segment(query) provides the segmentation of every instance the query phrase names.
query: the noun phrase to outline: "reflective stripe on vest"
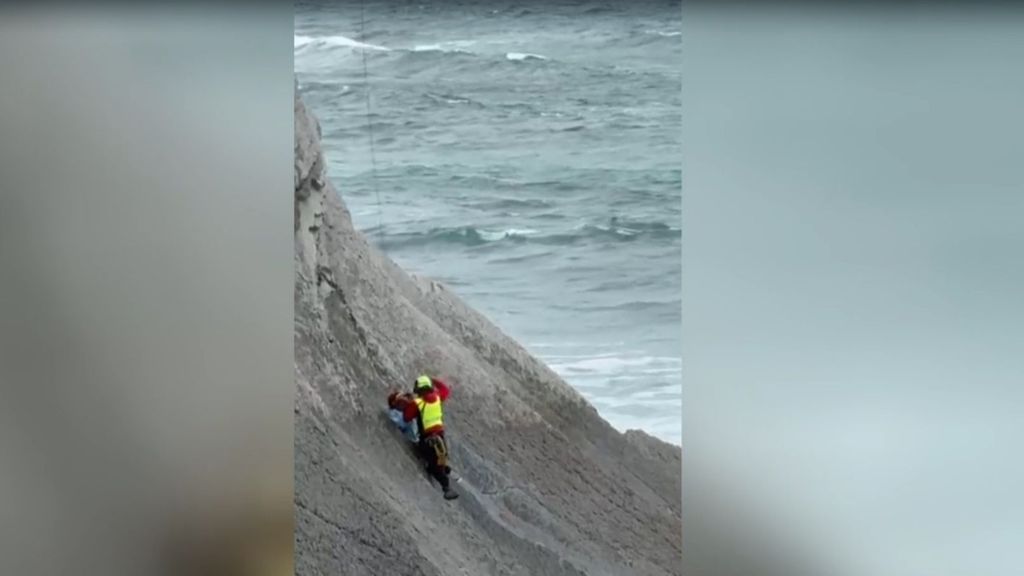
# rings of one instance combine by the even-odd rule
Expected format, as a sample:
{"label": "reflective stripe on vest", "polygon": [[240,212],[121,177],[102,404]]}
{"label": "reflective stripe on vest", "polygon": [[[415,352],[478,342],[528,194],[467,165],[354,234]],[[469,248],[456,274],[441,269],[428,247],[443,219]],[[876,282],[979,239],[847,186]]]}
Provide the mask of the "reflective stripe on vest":
{"label": "reflective stripe on vest", "polygon": [[436,399],[430,404],[420,397],[416,397],[416,404],[419,409],[422,422],[422,431],[426,431],[435,426],[442,425],[442,403],[440,399]]}

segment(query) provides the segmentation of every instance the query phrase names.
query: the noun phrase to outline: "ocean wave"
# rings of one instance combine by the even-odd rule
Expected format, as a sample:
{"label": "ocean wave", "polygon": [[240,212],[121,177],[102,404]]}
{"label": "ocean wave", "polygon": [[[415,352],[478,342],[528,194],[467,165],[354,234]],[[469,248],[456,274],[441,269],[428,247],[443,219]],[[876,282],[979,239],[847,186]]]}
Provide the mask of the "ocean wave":
{"label": "ocean wave", "polygon": [[386,249],[416,246],[420,247],[433,244],[456,244],[468,246],[477,246],[500,241],[524,241],[527,237],[536,234],[536,230],[512,228],[500,230],[491,230],[467,226],[462,227],[433,229],[425,233],[402,233],[386,236],[380,240],[380,245]]}
{"label": "ocean wave", "polygon": [[490,242],[507,239],[514,239],[525,238],[538,233],[536,230],[528,229],[523,229],[511,228],[506,230],[492,231],[482,230],[479,232],[482,238],[487,241]]}
{"label": "ocean wave", "polygon": [[[656,301],[638,300],[609,305],[599,305],[589,306],[585,305],[573,306],[552,306],[555,308],[573,311],[590,312],[611,312],[615,311],[624,312],[640,312],[650,310],[657,310],[674,311],[681,310],[681,301],[677,300],[661,301]],[[592,292],[595,290],[587,290]]]}
{"label": "ocean wave", "polygon": [[360,49],[382,51],[392,51],[387,47],[365,43],[353,39],[342,35],[323,36],[317,37],[298,35],[294,35],[294,47],[296,50],[312,46],[337,47],[360,48]]}
{"label": "ocean wave", "polygon": [[659,374],[672,374],[678,372],[681,366],[681,359],[677,357],[643,356],[609,355],[598,355],[587,358],[577,359],[560,358],[557,356],[549,356],[544,359],[552,369],[561,374],[599,374],[603,376],[609,376],[620,373],[644,374],[648,375]]}
{"label": "ocean wave", "polygon": [[547,60],[549,59],[545,56],[537,54],[527,53],[510,52],[505,55],[506,59],[513,61],[538,60]]}
{"label": "ocean wave", "polygon": [[[617,351],[619,348],[628,344],[624,341],[611,341],[598,343],[592,342],[584,342],[562,341],[555,342],[541,341],[529,342],[524,345],[531,350],[587,350],[604,349]],[[614,356],[621,355],[621,352],[616,352],[597,355],[593,353],[576,357],[585,358],[601,356]],[[554,355],[539,352],[536,354],[546,359]]]}
{"label": "ocean wave", "polygon": [[544,234],[532,229],[524,228],[488,229],[469,226],[446,228],[436,228],[426,232],[410,232],[394,234],[380,238],[380,245],[386,249],[417,247],[440,244],[452,244],[472,247],[501,242],[527,243],[554,246],[571,245],[589,241],[606,242],[631,242],[644,239],[659,240],[681,238],[681,230],[659,222],[633,222],[627,225],[614,224],[602,225],[586,224],[579,226],[568,232]]}
{"label": "ocean wave", "polygon": [[404,49],[397,49],[390,53],[399,55],[394,63],[395,70],[403,74],[415,75],[425,73],[429,73],[443,67],[445,74],[458,74],[478,69],[485,60],[481,55],[473,52],[460,50],[455,51],[416,50]]}
{"label": "ocean wave", "polygon": [[535,105],[525,102],[502,102],[496,104],[496,107],[502,109],[511,111],[537,114],[540,112]]}
{"label": "ocean wave", "polygon": [[556,253],[552,251],[543,251],[526,254],[491,259],[487,261],[492,264],[517,264],[538,259],[547,258],[552,256]]}
{"label": "ocean wave", "polygon": [[[489,58],[499,56],[477,53],[467,48],[475,44],[473,40],[457,41],[452,41],[415,45],[411,47],[388,47],[359,41],[342,35],[318,36],[294,35],[294,50],[299,51],[315,47],[326,48],[343,48],[371,50],[375,51],[400,53],[409,58],[415,58],[453,56],[469,56]],[[504,54],[504,60],[515,61],[548,60],[548,57],[540,54],[524,52],[508,52]]]}
{"label": "ocean wave", "polygon": [[583,190],[590,188],[584,183],[566,180],[537,180],[523,183],[522,187],[526,189],[535,189],[547,191],[557,191],[562,192]]}
{"label": "ocean wave", "polygon": [[470,98],[453,94],[436,93],[430,92],[425,92],[424,97],[434,103],[446,105],[466,105],[478,108],[483,108],[485,105],[477,101]]}
{"label": "ocean wave", "polygon": [[609,221],[608,228],[614,228],[636,233],[643,232],[664,232],[679,233],[681,230],[659,221],[644,221],[628,219],[621,219],[617,217],[612,217]]}
{"label": "ocean wave", "polygon": [[547,242],[559,244],[563,243],[570,244],[585,240],[592,239],[619,241],[634,241],[646,238],[661,240],[681,237],[681,230],[660,222],[642,222],[638,221],[624,222],[619,222],[614,219],[608,224],[585,224],[578,226],[573,232],[554,235],[542,238]]}
{"label": "ocean wave", "polygon": [[[520,186],[519,182],[513,179],[505,178],[483,174],[463,174],[464,166],[450,169],[453,173],[446,179],[450,184],[460,188],[470,188],[475,191],[500,188],[503,189],[514,189]],[[480,195],[474,194],[474,199]]]}
{"label": "ocean wave", "polygon": [[353,91],[348,84],[344,84],[340,81],[305,81],[299,83],[298,88],[300,93],[304,95],[308,93],[317,92],[328,92],[333,96],[338,96],[347,94]]}
{"label": "ocean wave", "polygon": [[433,44],[421,45],[416,45],[410,50],[413,52],[431,52],[454,53],[470,54],[473,53],[465,48],[474,45],[475,41],[469,41],[452,41]]}
{"label": "ocean wave", "polygon": [[636,290],[636,288],[660,285],[664,282],[664,278],[656,276],[630,276],[626,277],[615,277],[582,289],[582,292],[589,293],[596,293],[617,292],[625,290]]}
{"label": "ocean wave", "polygon": [[487,211],[521,209],[544,209],[552,207],[553,203],[547,200],[533,199],[498,198],[499,199],[485,200],[465,204],[467,207]]}
{"label": "ocean wave", "polygon": [[675,31],[657,30],[649,29],[644,31],[644,33],[654,35],[665,37],[675,37],[681,35],[681,31]]}

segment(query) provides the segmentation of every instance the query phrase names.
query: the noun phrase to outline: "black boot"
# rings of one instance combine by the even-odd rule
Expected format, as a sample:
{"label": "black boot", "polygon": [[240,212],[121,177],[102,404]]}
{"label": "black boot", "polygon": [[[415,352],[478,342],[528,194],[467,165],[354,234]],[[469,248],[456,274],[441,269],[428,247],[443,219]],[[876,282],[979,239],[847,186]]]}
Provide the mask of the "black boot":
{"label": "black boot", "polygon": [[458,498],[458,494],[449,486],[444,492],[444,498],[447,500],[452,500]]}

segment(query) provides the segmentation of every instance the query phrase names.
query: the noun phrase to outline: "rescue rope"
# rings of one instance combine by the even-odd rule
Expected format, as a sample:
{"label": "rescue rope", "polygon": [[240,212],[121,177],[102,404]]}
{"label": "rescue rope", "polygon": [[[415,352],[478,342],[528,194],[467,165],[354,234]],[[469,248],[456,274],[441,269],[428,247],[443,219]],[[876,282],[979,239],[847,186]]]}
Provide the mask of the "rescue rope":
{"label": "rescue rope", "polygon": [[368,78],[367,55],[365,29],[365,0],[360,1],[360,42],[364,45],[360,47],[362,58],[364,89],[367,124],[370,142],[371,172],[371,177],[377,205],[378,227],[378,233],[382,238],[384,233],[382,210],[377,174],[375,147],[375,139],[371,114],[370,86]]}

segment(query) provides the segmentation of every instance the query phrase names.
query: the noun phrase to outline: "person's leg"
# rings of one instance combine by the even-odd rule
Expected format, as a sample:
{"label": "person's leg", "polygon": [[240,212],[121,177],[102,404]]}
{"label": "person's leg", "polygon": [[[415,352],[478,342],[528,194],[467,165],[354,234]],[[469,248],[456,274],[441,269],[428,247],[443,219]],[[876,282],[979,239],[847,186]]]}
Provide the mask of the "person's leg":
{"label": "person's leg", "polygon": [[446,468],[445,460],[446,448],[443,437],[436,435],[428,439],[427,444],[426,454],[429,472],[437,481],[445,492],[449,492],[450,484]]}
{"label": "person's leg", "polygon": [[432,450],[427,439],[425,438],[421,438],[417,444],[417,451],[418,455],[422,461],[425,468],[428,472],[431,470],[431,465],[432,459],[431,454]]}
{"label": "person's leg", "polygon": [[445,456],[446,454],[444,468],[445,474],[450,476],[452,474],[452,470],[450,466],[450,458],[449,445],[446,438],[442,434],[442,441],[444,445]]}
{"label": "person's leg", "polygon": [[435,478],[438,482],[444,491],[447,492],[450,488],[450,481],[448,476],[443,469],[435,466],[432,472]]}
{"label": "person's leg", "polygon": [[444,497],[447,501],[457,498],[458,494],[451,488],[449,475],[450,469],[447,464],[448,458],[447,445],[443,436],[439,436],[435,444],[436,453],[435,468],[435,475],[443,489]]}

